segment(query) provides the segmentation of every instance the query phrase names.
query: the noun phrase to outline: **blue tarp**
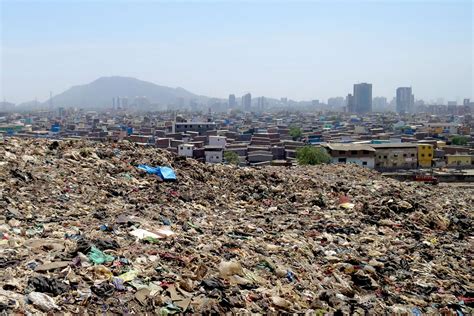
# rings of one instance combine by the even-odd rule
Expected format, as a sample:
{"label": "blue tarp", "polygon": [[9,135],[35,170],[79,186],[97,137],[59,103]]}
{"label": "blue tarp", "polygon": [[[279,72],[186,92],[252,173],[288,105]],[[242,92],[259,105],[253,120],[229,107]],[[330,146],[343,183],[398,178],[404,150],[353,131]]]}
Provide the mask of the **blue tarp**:
{"label": "blue tarp", "polygon": [[153,174],[157,175],[163,179],[164,180],[176,180],[176,175],[173,169],[169,167],[160,167],[162,166],[153,167],[146,165],[138,165],[138,168],[145,171],[149,174]]}

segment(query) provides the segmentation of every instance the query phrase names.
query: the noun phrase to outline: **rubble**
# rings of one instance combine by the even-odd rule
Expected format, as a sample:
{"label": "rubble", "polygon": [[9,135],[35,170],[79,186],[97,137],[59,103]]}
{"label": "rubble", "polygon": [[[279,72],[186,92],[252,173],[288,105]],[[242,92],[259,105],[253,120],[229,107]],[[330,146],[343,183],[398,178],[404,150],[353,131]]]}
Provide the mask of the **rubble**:
{"label": "rubble", "polygon": [[[84,141],[63,141],[33,140],[8,138],[0,144],[0,208],[0,314],[56,312],[80,314],[113,313],[143,314],[222,313],[266,313],[271,312],[329,314],[402,314],[406,315],[473,314],[473,190],[464,188],[437,187],[421,183],[400,182],[382,177],[377,172],[350,165],[325,165],[313,167],[278,167],[240,168],[228,165],[211,165],[176,157],[165,151],[127,143],[103,144]],[[177,181],[165,182],[158,175],[139,169],[138,165],[165,166],[174,169]]]}

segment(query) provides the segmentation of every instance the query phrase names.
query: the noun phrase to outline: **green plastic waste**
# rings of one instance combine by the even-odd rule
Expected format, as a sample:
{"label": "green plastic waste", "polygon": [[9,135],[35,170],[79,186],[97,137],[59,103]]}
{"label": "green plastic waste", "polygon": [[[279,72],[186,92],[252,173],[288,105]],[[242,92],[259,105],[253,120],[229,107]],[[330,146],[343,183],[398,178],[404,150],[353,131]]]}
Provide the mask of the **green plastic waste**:
{"label": "green plastic waste", "polygon": [[172,315],[183,312],[182,311],[181,308],[177,306],[172,303],[168,303],[166,307],[162,307],[159,311],[159,315],[162,316]]}
{"label": "green plastic waste", "polygon": [[88,257],[90,261],[94,262],[94,264],[102,264],[106,262],[112,262],[114,259],[114,257],[110,255],[108,255],[104,253],[100,250],[94,246],[92,246],[90,252],[88,253]]}

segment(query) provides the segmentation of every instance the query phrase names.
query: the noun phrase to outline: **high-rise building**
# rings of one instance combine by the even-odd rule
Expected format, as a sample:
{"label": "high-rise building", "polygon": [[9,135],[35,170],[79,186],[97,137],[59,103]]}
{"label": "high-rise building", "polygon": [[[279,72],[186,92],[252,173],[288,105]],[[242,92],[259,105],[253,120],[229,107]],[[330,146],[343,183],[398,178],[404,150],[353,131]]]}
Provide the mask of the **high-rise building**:
{"label": "high-rise building", "polygon": [[248,93],[243,96],[242,97],[242,106],[244,110],[250,110],[251,108],[251,95],[252,94]]}
{"label": "high-rise building", "polygon": [[355,113],[354,98],[352,94],[348,94],[346,98],[347,110],[348,113]]}
{"label": "high-rise building", "polygon": [[228,101],[230,109],[231,108],[237,107],[236,106],[236,99],[234,94],[230,94],[229,97]]}
{"label": "high-rise building", "polygon": [[354,84],[354,101],[355,113],[361,114],[368,113],[372,112],[372,84],[364,83]]}
{"label": "high-rise building", "polygon": [[388,106],[387,99],[386,97],[374,97],[373,100],[373,109],[377,111],[381,111],[386,110],[387,106]]}
{"label": "high-rise building", "polygon": [[412,88],[410,87],[399,87],[396,91],[396,111],[399,113],[412,113],[414,110],[414,97],[412,93]]}
{"label": "high-rise building", "polygon": [[122,98],[121,99],[121,104],[124,109],[126,109],[128,106],[128,97],[124,97]]}
{"label": "high-rise building", "polygon": [[345,106],[346,106],[346,102],[343,97],[331,97],[333,98],[329,98],[327,102],[328,106],[332,108],[341,108]]}
{"label": "high-rise building", "polygon": [[265,97],[262,96],[257,99],[257,109],[261,111],[264,109],[265,105]]}

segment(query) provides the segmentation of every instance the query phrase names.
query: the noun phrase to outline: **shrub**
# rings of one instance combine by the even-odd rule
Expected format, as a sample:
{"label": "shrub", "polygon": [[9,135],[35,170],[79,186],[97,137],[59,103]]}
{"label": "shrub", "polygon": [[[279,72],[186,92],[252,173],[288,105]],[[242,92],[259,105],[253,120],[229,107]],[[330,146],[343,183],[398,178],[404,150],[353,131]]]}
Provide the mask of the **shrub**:
{"label": "shrub", "polygon": [[234,152],[230,151],[226,151],[224,154],[224,158],[227,163],[231,164],[238,165],[240,161],[239,158],[238,154]]}
{"label": "shrub", "polygon": [[304,165],[315,165],[325,163],[329,163],[331,158],[325,149],[311,146],[306,146],[301,148],[297,149],[296,158],[299,164]]}
{"label": "shrub", "polygon": [[302,136],[302,132],[300,128],[298,127],[290,127],[289,134],[293,139],[293,140],[297,140],[298,139]]}

